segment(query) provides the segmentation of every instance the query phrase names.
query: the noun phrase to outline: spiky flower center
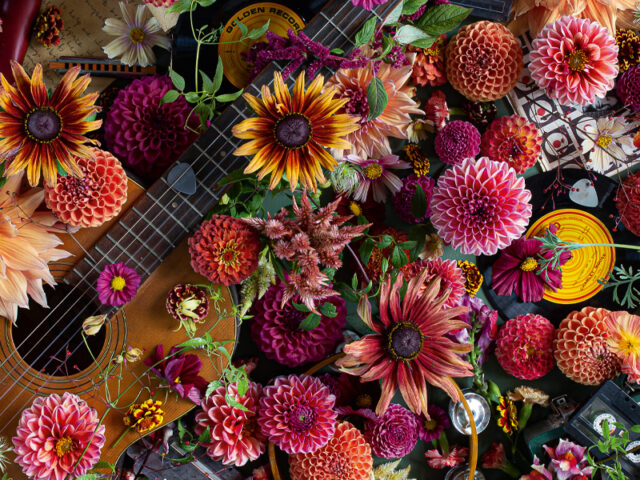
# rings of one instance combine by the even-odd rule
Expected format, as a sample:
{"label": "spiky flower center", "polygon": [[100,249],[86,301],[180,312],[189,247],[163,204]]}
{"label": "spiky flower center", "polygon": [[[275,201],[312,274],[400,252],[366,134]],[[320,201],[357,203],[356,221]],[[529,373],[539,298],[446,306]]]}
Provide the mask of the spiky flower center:
{"label": "spiky flower center", "polygon": [[346,113],[360,117],[359,122],[362,124],[368,122],[369,108],[366,92],[361,89],[347,89],[342,95],[341,97],[350,99],[344,108]]}
{"label": "spiky flower center", "polygon": [[292,430],[298,433],[306,432],[312,428],[316,418],[316,414],[313,408],[305,405],[297,405],[291,412],[289,419],[289,424]]}
{"label": "spiky flower center", "polygon": [[388,344],[388,351],[395,360],[400,360],[409,361],[414,359],[419,355],[422,350],[424,342],[424,336],[417,325],[409,322],[400,322],[392,327],[387,336]]}
{"label": "spiky flower center", "polygon": [[383,171],[382,167],[378,164],[371,164],[364,168],[363,171],[364,175],[368,178],[372,180],[376,180],[382,176]]}
{"label": "spiky flower center", "polygon": [[229,242],[220,252],[218,258],[219,263],[225,266],[230,267],[236,267],[238,262],[238,252],[237,246],[235,242]]}
{"label": "spiky flower center", "polygon": [[56,455],[60,458],[70,452],[74,450],[73,440],[70,436],[66,436],[57,440],[55,446],[55,451]]}
{"label": "spiky flower center", "polygon": [[28,138],[39,143],[51,143],[59,137],[62,130],[63,123],[60,115],[51,107],[43,106],[32,109],[26,116],[24,125],[26,134]]}
{"label": "spiky flower center", "polygon": [[568,63],[569,69],[575,72],[582,72],[585,68],[585,67],[589,62],[587,55],[585,51],[581,49],[576,49],[568,55]]}
{"label": "spiky flower center", "polygon": [[126,284],[126,283],[125,279],[121,276],[114,276],[111,281],[110,286],[111,289],[115,291],[121,291],[125,288]]}
{"label": "spiky flower center", "polygon": [[130,41],[134,44],[139,44],[143,42],[146,36],[145,32],[140,28],[136,27],[137,28],[134,28],[130,31],[129,36]]}
{"label": "spiky flower center", "polygon": [[612,142],[612,136],[608,134],[604,134],[599,136],[596,143],[601,147],[603,148],[607,148]]}
{"label": "spiky flower center", "polygon": [[521,263],[519,268],[523,271],[528,272],[532,271],[536,269],[538,265],[538,263],[536,259],[532,257],[528,257]]}
{"label": "spiky flower center", "polygon": [[298,149],[304,147],[310,139],[312,134],[312,127],[309,119],[304,115],[297,113],[292,113],[283,117],[276,122],[274,130],[274,136],[279,145],[289,149]]}

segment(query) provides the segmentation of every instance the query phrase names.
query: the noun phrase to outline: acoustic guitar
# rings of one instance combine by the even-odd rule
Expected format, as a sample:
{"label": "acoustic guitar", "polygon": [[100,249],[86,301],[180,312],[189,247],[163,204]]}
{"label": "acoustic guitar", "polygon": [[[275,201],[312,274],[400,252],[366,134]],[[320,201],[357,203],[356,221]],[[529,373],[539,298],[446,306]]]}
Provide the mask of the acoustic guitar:
{"label": "acoustic guitar", "polygon": [[[231,135],[232,126],[254,114],[240,97],[231,104],[177,161],[190,165],[176,179],[168,180],[171,168],[145,192],[133,187],[126,212],[100,230],[80,232],[81,245],[74,245],[78,237],[67,238],[66,245],[81,257],[73,264],[51,266],[65,280],[48,293],[50,309],[41,309],[36,305],[21,311],[15,328],[6,319],[0,327],[0,435],[11,439],[21,414],[38,395],[69,392],[79,395],[102,414],[108,410],[104,397],[106,387],[113,393],[118,389],[117,378],[103,379],[100,375],[112,358],[130,346],[144,349],[144,358],[160,343],[167,349],[188,339],[183,330],[175,332],[178,323],[164,310],[167,292],[177,283],[206,283],[205,279],[194,273],[190,267],[186,240],[224,193],[217,185],[225,176],[246,165],[248,158],[231,155],[240,142]],[[364,22],[374,15],[382,19],[397,6],[398,0],[377,7],[371,12],[355,6],[348,0],[332,0],[309,23],[304,31],[311,39],[348,52],[354,45],[353,38]],[[99,305],[95,288],[98,275],[107,264],[124,262],[139,273],[143,282],[134,300],[117,311]],[[231,354],[237,334],[236,320],[231,314],[233,303],[230,291],[223,287],[218,309],[212,308],[206,322],[198,326],[197,336],[209,331],[215,341],[228,342],[227,349]],[[111,409],[104,418],[106,440],[101,459],[114,464],[129,445],[140,438],[138,433],[129,430],[114,448],[114,441],[125,431],[122,412]],[[119,383],[122,390],[132,385],[118,405],[125,405],[134,401],[140,389],[134,384],[147,367],[141,361],[128,364]],[[107,313],[110,319],[99,334],[89,338],[89,346],[97,362],[92,360],[79,332],[84,318]],[[194,404],[171,393],[163,405],[165,425],[193,409]],[[281,71],[285,66],[272,62],[246,90],[259,96],[261,84],[272,84],[274,71]],[[211,362],[203,358],[202,376],[212,382],[227,363],[224,355]],[[190,196],[176,189],[183,176],[194,173],[198,191]],[[8,473],[15,480],[26,478],[17,464],[11,464]],[[326,69],[319,73],[329,77],[333,72]]]}

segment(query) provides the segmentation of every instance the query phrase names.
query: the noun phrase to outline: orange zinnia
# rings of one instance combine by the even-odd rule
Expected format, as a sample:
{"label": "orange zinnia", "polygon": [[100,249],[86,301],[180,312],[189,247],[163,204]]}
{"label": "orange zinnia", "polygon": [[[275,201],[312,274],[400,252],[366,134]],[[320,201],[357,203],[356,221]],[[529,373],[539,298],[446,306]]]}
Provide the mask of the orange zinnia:
{"label": "orange zinnia", "polygon": [[98,129],[101,125],[101,120],[86,121],[86,118],[101,109],[94,105],[99,93],[81,96],[90,82],[89,74],[77,79],[80,69],[76,66],[67,72],[54,92],[50,97],[42,78],[42,66],[37,64],[30,79],[20,64],[12,60],[11,66],[16,85],[14,88],[0,73],[0,111],[0,156],[16,153],[15,157],[6,168],[5,175],[9,176],[26,169],[29,185],[34,186],[39,183],[41,171],[45,181],[50,187],[55,187],[59,170],[82,178],[82,172],[74,160],[74,155],[83,158],[91,158],[91,151],[86,142],[98,143],[86,138],[83,134]]}
{"label": "orange zinnia", "polygon": [[275,188],[285,172],[293,191],[299,181],[305,187],[316,192],[318,182],[325,182],[322,166],[332,171],[337,161],[322,147],[342,149],[350,148],[351,144],[341,137],[353,132],[359,128],[355,120],[347,114],[334,114],[347,103],[348,99],[334,99],[335,88],[326,88],[323,92],[324,77],[318,75],[304,92],[305,74],[303,70],[298,77],[293,88],[293,97],[289,92],[279,72],[274,73],[274,97],[268,86],[263,85],[261,100],[246,92],[243,96],[259,117],[247,119],[234,126],[232,132],[238,138],[251,140],[234,151],[234,156],[255,155],[244,171],[250,174],[259,170],[258,179],[264,178],[267,174],[271,174],[269,189]]}

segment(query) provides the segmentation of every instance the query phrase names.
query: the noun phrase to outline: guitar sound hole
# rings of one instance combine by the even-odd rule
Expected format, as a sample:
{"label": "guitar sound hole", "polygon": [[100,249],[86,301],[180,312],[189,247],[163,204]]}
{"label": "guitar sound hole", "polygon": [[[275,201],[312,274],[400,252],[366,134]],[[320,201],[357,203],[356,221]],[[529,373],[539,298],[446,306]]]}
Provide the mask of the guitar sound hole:
{"label": "guitar sound hole", "polygon": [[[55,288],[44,286],[50,308],[44,308],[31,300],[29,310],[19,308],[17,325],[12,327],[13,342],[23,360],[36,370],[48,375],[61,376],[74,375],[92,365],[93,361],[82,339],[82,323],[88,317],[99,313],[97,306],[93,299],[79,288],[74,289],[64,284],[58,284]],[[103,327],[96,335],[87,337],[88,343],[94,356],[99,354],[105,342],[105,328]]]}

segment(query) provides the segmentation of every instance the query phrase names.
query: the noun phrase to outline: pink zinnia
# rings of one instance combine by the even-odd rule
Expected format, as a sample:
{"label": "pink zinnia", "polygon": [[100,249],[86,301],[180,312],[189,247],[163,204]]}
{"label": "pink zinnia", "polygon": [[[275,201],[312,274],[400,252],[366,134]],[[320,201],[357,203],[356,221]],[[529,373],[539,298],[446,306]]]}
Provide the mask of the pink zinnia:
{"label": "pink zinnia", "polygon": [[438,233],[444,241],[465,254],[482,255],[491,255],[511,244],[513,240],[521,237],[527,226],[532,212],[531,193],[525,187],[524,178],[518,178],[514,169],[504,162],[496,162],[482,156],[479,160],[468,159],[448,170],[441,176],[434,191],[431,204],[433,212],[431,220]]}
{"label": "pink zinnia", "polygon": [[258,422],[263,433],[272,442],[284,451],[290,454],[313,452],[327,444],[334,434],[337,414],[334,410],[335,398],[319,379],[305,375],[290,375],[276,378],[272,385],[265,387],[260,402]]}
{"label": "pink zinnia", "polygon": [[360,166],[359,181],[355,189],[353,197],[354,200],[364,202],[369,198],[369,191],[372,190],[373,200],[381,203],[386,201],[387,197],[387,190],[396,193],[402,188],[403,184],[399,177],[390,171],[392,169],[408,169],[412,166],[407,162],[399,160],[399,157],[395,155],[388,155],[379,159],[371,158],[367,159],[354,155],[346,155],[345,160],[349,162]]}
{"label": "pink zinnia", "polygon": [[17,462],[28,477],[39,480],[62,480],[69,476],[75,478],[83,475],[96,464],[100,457],[100,452],[105,442],[105,425],[99,425],[98,413],[79,397],[65,392],[62,397],[56,394],[36,398],[31,406],[23,411],[15,435],[12,439]]}
{"label": "pink zinnia", "polygon": [[388,0],[351,0],[352,4],[355,6],[360,6],[365,9],[368,10],[372,10],[375,6],[380,5],[387,3]]}
{"label": "pink zinnia", "polygon": [[99,294],[99,300],[104,305],[121,306],[131,301],[137,292],[141,280],[137,272],[121,262],[121,263],[107,265],[100,274],[97,283],[97,290]]}
{"label": "pink zinnia", "polygon": [[618,48],[615,41],[606,28],[591,20],[569,16],[565,16],[552,23],[545,26],[532,43],[529,68],[533,79],[550,97],[555,98],[562,104],[576,103],[582,105],[592,103],[596,97],[604,97],[607,91],[613,88],[618,69],[617,60]]}

